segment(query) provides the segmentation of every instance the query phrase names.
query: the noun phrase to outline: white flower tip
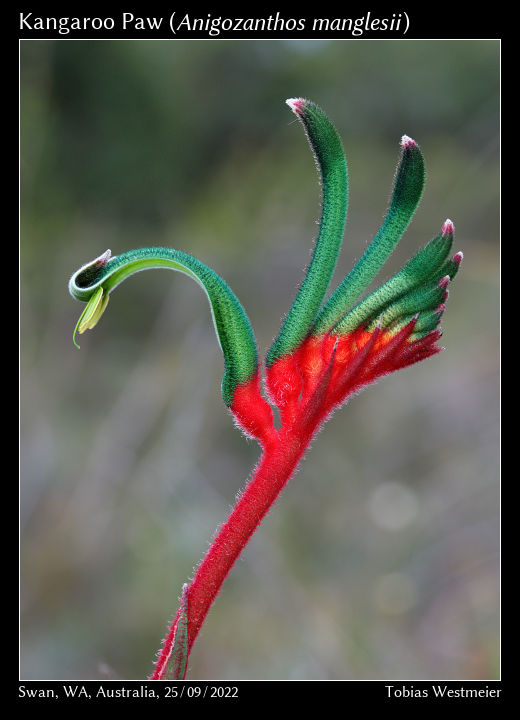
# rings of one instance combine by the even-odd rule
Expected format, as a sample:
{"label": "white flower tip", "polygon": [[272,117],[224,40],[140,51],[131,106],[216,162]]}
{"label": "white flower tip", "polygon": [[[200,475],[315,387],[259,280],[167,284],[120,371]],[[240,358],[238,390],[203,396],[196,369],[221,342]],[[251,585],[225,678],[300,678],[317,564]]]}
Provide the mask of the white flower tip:
{"label": "white flower tip", "polygon": [[463,259],[463,253],[462,251],[458,251],[453,257],[452,259],[459,267]]}
{"label": "white flower tip", "polygon": [[403,149],[409,147],[414,146],[418,145],[417,144],[413,139],[406,135],[403,135],[400,142],[401,146]]}
{"label": "white flower tip", "polygon": [[99,266],[103,266],[104,265],[110,260],[111,256],[111,251],[112,250],[108,249],[104,253],[97,258],[95,259],[94,263]]}
{"label": "white flower tip", "polygon": [[306,100],[303,98],[290,98],[286,100],[286,104],[290,107],[293,112],[299,116],[301,116]]}
{"label": "white flower tip", "polygon": [[443,225],[442,230],[442,234],[445,235],[452,235],[454,232],[454,225],[453,223],[450,219],[446,219],[446,220]]}

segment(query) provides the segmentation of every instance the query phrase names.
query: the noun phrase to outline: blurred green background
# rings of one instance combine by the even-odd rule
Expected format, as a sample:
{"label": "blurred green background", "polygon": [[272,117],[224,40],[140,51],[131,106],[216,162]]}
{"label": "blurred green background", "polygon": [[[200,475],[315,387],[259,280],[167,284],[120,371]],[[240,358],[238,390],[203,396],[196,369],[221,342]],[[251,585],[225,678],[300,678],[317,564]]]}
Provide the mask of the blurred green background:
{"label": "blurred green background", "polygon": [[108,248],[115,254],[139,246],[169,245],[195,255],[223,276],[240,298],[253,323],[262,355],[272,342],[308,262],[319,216],[319,188],[313,159],[301,127],[283,101],[303,95],[323,106],[344,140],[351,185],[347,231],[334,282],[340,282],[376,232],[387,205],[402,134],[411,135],[423,148],[428,175],[421,207],[382,276],[387,277],[451,218],[456,226],[455,248],[466,256],[451,293],[443,323],[445,352],[373,385],[333,417],[228,578],[193,649],[188,677],[221,679],[489,679],[499,675],[499,480],[498,475],[499,219],[499,41],[276,41],[21,41],[21,678],[133,679],[147,677],[181,591],[259,456],[258,449],[235,429],[219,395],[223,365],[204,293],[187,277],[167,272],[141,273],[119,288],[95,331],[80,337],[81,352],[72,345],[72,331],[83,306],[68,295],[67,282],[73,271]]}

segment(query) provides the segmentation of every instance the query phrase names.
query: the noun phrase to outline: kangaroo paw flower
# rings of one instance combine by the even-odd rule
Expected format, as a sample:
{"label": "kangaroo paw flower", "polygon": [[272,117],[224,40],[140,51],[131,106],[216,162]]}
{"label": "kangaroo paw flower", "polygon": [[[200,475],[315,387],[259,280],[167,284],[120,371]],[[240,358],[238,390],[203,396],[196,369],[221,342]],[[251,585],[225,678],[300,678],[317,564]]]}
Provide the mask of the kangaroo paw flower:
{"label": "kangaroo paw flower", "polygon": [[[389,207],[379,230],[356,265],[325,302],[324,299],[335,268],[343,237],[348,203],[348,174],[342,143],[334,126],[318,105],[300,97],[286,101],[303,126],[318,168],[322,190],[321,217],[313,254],[292,305],[265,359],[265,385],[270,404],[261,393],[262,371],[251,323],[234,293],[219,275],[191,255],[169,248],[143,248],[112,257],[109,250],[74,273],[68,285],[71,295],[87,304],[76,325],[73,338],[96,325],[107,306],[110,293],[126,278],[143,269],[168,268],[181,272],[196,280],[206,293],[224,359],[223,400],[244,433],[257,439],[262,447],[262,456],[226,522],[221,526],[190,582],[183,586],[180,606],[165,638],[151,679],[185,678],[189,654],[210,607],[237,558],[294,473],[316,433],[330,415],[356,393],[383,376],[440,353],[440,323],[453,281],[462,263],[462,251],[451,255],[454,235],[454,223],[448,219],[437,234],[384,283],[367,295],[367,288],[389,258],[412,219],[423,191],[425,177],[424,158],[417,143],[404,134]],[[280,413],[280,428],[275,428],[271,403]]]}

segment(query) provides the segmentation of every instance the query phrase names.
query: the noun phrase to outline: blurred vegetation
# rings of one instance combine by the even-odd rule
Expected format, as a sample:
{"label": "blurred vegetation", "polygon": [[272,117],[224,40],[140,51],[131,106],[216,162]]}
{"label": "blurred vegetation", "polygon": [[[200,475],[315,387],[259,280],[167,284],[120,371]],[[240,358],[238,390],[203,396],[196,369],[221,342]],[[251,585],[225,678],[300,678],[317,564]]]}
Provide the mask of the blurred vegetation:
{"label": "blurred vegetation", "polygon": [[499,283],[499,41],[194,41],[21,41],[21,678],[146,678],[181,591],[259,456],[256,445],[243,441],[221,403],[219,388],[223,367],[206,300],[197,285],[178,273],[141,273],[118,289],[96,330],[81,337],[81,352],[72,345],[72,331],[82,307],[67,294],[67,279],[77,267],[110,247],[114,254],[138,246],[170,245],[199,257],[229,281],[250,315],[262,353],[270,346],[307,263],[319,213],[319,192],[313,160],[301,129],[284,103],[286,97],[307,96],[322,106],[336,124],[345,144],[351,183],[349,221],[335,281],[340,281],[372,238],[385,211],[403,133],[419,141],[426,159],[428,179],[421,207],[384,274],[396,269],[450,217],[456,225],[455,248],[464,250],[464,265],[453,287],[443,325],[446,351],[363,392],[329,422],[300,469],[231,573],[193,649],[189,678],[433,679],[496,678],[499,672],[498,296]]}

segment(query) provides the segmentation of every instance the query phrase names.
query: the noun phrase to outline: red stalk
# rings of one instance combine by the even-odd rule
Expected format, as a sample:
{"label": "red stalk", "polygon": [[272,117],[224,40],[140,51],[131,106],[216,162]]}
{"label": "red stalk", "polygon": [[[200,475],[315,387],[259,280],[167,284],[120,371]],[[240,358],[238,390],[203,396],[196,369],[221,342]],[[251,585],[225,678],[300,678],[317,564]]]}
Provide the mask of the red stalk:
{"label": "red stalk", "polygon": [[[261,457],[245,489],[224,525],[220,529],[210,548],[200,564],[187,590],[188,616],[188,655],[206,616],[226,577],[251,537],[296,469],[317,429],[316,422],[311,427],[305,425],[282,428],[272,442],[265,446]],[[171,653],[180,614],[179,610],[164,641],[154,672],[149,679],[162,679]]]}

